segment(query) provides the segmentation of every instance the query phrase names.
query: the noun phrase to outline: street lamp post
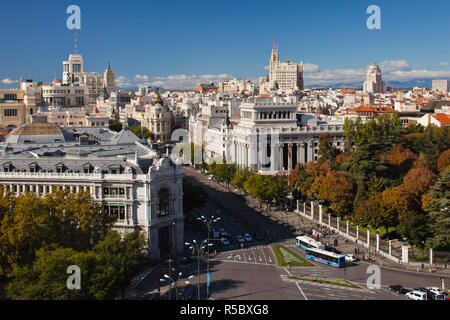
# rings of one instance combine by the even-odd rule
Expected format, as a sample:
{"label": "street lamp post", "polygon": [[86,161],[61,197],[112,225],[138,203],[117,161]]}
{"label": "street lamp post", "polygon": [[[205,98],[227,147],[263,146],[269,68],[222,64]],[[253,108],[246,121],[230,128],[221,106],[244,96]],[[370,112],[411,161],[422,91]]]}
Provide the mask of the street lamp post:
{"label": "street lamp post", "polygon": [[[178,281],[182,275],[182,272],[179,272],[177,277],[178,278],[174,279],[170,276],[166,274],[164,274],[164,278],[168,279],[169,281],[169,300],[170,300],[171,282],[174,284],[176,291],[176,300],[178,300],[179,296],[178,291],[178,287],[177,285]],[[167,281],[164,279],[160,279],[161,282]],[[191,276],[187,278],[191,278],[194,276]],[[185,282],[189,283],[188,281]]]}
{"label": "street lamp post", "polygon": [[198,300],[200,300],[200,256],[204,253],[204,249],[207,242],[205,239],[202,243],[198,244],[196,240],[193,240],[193,245],[187,242],[184,244],[187,246],[191,249],[197,254],[198,268]]}
{"label": "street lamp post", "polygon": [[210,250],[210,246],[213,244],[210,244],[210,226],[214,223],[218,222],[221,218],[219,217],[212,216],[208,219],[203,216],[200,216],[202,217],[197,219],[201,221],[207,226],[208,233],[207,244],[208,253],[207,254],[207,290],[206,299],[210,298],[209,297],[210,285],[210,271],[209,262]]}

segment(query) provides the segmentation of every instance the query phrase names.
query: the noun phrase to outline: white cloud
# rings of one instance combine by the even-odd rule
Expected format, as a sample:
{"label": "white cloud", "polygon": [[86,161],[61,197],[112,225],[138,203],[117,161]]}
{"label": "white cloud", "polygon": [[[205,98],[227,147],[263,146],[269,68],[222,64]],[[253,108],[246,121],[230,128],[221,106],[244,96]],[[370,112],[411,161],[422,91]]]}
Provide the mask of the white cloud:
{"label": "white cloud", "polygon": [[404,81],[414,79],[433,79],[446,78],[450,78],[450,70],[445,71],[439,70],[434,71],[430,70],[424,70],[426,69],[418,70],[414,69],[412,70],[404,71],[400,70],[389,73],[386,77],[387,79],[391,80]]}
{"label": "white cloud", "polygon": [[447,62],[440,62],[439,65],[442,66],[447,66],[450,64]]}
{"label": "white cloud", "polygon": [[307,63],[303,64],[303,71],[306,72],[318,72],[319,70],[319,66],[315,64],[314,64]]}
{"label": "white cloud", "polygon": [[17,80],[12,80],[8,78],[4,78],[6,79],[2,79],[1,82],[4,84],[14,84],[20,82]]}
{"label": "white cloud", "polygon": [[[367,67],[362,67],[358,69],[332,69],[320,70],[317,65],[312,64],[304,64],[304,73],[305,85],[320,85],[327,86],[337,84],[361,84],[365,81],[366,75]],[[379,64],[382,70],[382,76],[384,81],[405,81],[417,79],[431,79],[450,78],[450,70],[430,70],[419,68],[411,69],[411,68],[406,60],[387,60],[380,63]],[[446,66],[448,63],[443,62],[440,66]]]}
{"label": "white cloud", "polygon": [[134,82],[124,76],[118,76],[115,80],[117,87],[123,88],[127,88],[132,87],[134,86]]}
{"label": "white cloud", "polygon": [[166,76],[156,76],[152,77],[141,75],[135,75],[132,81],[124,76],[121,76],[116,79],[117,86],[122,88],[129,87],[135,87],[142,84],[150,85],[156,87],[163,87],[169,89],[193,89],[200,83],[204,83],[213,82],[217,85],[221,81],[226,81],[234,78],[234,76],[225,73],[223,74],[215,74],[193,75],[178,74]]}
{"label": "white cloud", "polygon": [[147,75],[141,75],[137,74],[136,76],[135,74],[134,81],[139,82],[143,82],[141,81],[148,82],[149,78]]}
{"label": "white cloud", "polygon": [[382,71],[384,72],[388,72],[396,70],[405,70],[409,68],[409,66],[406,60],[386,60],[388,61],[384,61],[379,64]]}

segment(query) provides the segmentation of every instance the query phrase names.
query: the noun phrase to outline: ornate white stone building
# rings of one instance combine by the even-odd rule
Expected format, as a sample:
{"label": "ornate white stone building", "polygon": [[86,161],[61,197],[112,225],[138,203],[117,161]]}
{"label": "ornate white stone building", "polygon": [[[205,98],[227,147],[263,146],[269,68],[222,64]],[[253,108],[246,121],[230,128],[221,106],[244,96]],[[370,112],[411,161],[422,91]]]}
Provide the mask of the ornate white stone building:
{"label": "ornate white stone building", "polygon": [[[1,146],[0,165],[0,184],[8,190],[18,195],[28,192],[41,196],[63,189],[69,192],[89,191],[94,200],[108,213],[118,218],[114,228],[119,231],[124,232],[140,229],[147,235],[150,257],[158,258],[169,254],[174,255],[183,251],[184,241],[184,225],[182,199],[182,176],[181,165],[166,158],[158,158],[157,154],[146,146],[126,127],[119,133],[97,128],[73,128],[69,131],[49,123],[29,123],[12,132]],[[96,140],[95,144],[88,141]]]}
{"label": "ornate white stone building", "polygon": [[[281,97],[250,99],[240,105],[240,115],[239,123],[233,126],[226,115],[220,124],[210,125],[203,129],[205,133],[201,136],[198,122],[190,122],[193,126],[190,130],[190,141],[203,146],[207,156],[213,159],[219,159],[225,157],[228,163],[232,162],[241,167],[247,167],[254,171],[271,174],[286,172],[295,168],[297,163],[304,163],[318,160],[319,138],[321,134],[328,133],[333,137],[333,145],[339,149],[343,149],[345,139],[343,135],[343,121],[319,121],[315,115],[298,112],[297,98],[293,96]],[[198,140],[202,141],[201,145]]]}

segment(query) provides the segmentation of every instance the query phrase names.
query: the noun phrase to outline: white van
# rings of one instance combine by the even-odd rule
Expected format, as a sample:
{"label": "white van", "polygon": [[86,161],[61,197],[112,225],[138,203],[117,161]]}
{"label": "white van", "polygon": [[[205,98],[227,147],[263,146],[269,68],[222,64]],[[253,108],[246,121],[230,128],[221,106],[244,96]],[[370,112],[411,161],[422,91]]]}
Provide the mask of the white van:
{"label": "white van", "polygon": [[407,293],[406,292],[406,297],[410,299],[417,300],[427,300],[427,293],[422,291],[414,290]]}

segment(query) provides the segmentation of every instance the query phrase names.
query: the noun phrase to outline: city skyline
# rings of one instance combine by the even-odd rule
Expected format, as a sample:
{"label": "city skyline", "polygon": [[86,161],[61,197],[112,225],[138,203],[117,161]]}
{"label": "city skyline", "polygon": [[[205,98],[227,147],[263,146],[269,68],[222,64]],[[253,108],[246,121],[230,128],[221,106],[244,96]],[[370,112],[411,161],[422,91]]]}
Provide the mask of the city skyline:
{"label": "city skyline", "polygon": [[[177,1],[171,5],[160,3],[142,3],[129,6],[118,4],[112,7],[101,1],[94,3],[82,1],[75,3],[81,8],[81,30],[68,30],[66,25],[68,1],[48,2],[43,5],[27,1],[27,8],[19,22],[6,13],[20,9],[17,4],[3,4],[0,26],[10,34],[9,49],[1,52],[2,69],[0,76],[0,88],[18,87],[19,78],[48,82],[61,77],[62,62],[74,51],[74,33],[77,33],[78,51],[86,61],[85,71],[102,73],[109,60],[116,73],[117,87],[131,88],[143,83],[170,89],[194,88],[197,83],[228,80],[233,78],[254,80],[266,74],[273,40],[277,41],[281,60],[291,60],[296,63],[303,62],[305,86],[327,86],[348,83],[363,83],[368,65],[375,63],[381,66],[385,81],[398,81],[448,79],[450,75],[448,56],[449,44],[444,40],[450,23],[443,18],[450,4],[431,0],[427,7],[433,7],[436,18],[424,25],[416,23],[425,12],[418,2],[398,1],[394,4],[384,1],[365,1],[347,5],[326,1],[316,3],[309,1],[277,3],[273,1],[216,3],[201,2],[195,5]],[[381,10],[381,30],[369,30],[366,26],[367,6],[377,4]],[[38,34],[48,35],[45,39]]]}

